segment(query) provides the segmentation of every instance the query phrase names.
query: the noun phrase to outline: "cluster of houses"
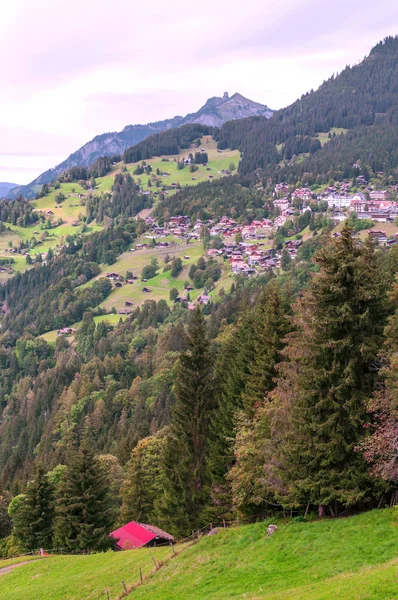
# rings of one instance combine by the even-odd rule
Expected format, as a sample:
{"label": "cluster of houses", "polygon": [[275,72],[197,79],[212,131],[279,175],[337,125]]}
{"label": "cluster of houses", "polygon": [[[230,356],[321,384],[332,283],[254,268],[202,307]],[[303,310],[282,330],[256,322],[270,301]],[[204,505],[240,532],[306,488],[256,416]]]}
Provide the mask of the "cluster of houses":
{"label": "cluster of houses", "polygon": [[133,284],[136,279],[137,281],[138,277],[139,276],[132,274],[132,277],[128,278],[125,277],[115,272],[110,272],[105,275],[106,278],[111,281],[114,282],[116,288],[120,288],[121,287],[125,284]]}
{"label": "cluster of houses", "polygon": [[315,195],[309,187],[298,188],[289,194],[289,186],[285,183],[275,184],[273,204],[279,209],[279,214],[273,222],[273,227],[279,227],[284,225],[287,219],[293,215],[295,211],[292,205],[297,199],[302,204],[301,212],[312,209],[307,203],[326,201],[332,218],[336,221],[342,221],[346,219],[351,211],[355,211],[359,219],[371,219],[377,222],[383,222],[394,221],[398,214],[398,203],[393,201],[390,190],[373,190],[366,188],[366,182],[359,176],[357,180],[358,185],[362,185],[365,189],[354,194],[349,193],[351,184],[343,181],[327,187],[321,194]]}
{"label": "cluster of houses", "polygon": [[[242,241],[238,243],[230,242],[221,249],[208,249],[207,256],[213,258],[220,256],[228,260],[233,274],[241,274],[250,276],[256,275],[269,269],[279,268],[281,265],[281,253],[274,250],[264,248],[264,243],[259,242],[255,244]],[[296,255],[302,242],[301,240],[291,240],[286,242],[285,247],[293,259]]]}
{"label": "cluster of houses", "polygon": [[[321,198],[327,202],[329,208],[335,213],[338,220],[344,220],[343,217],[347,218],[349,212],[354,211],[359,219],[371,219],[377,222],[383,222],[394,221],[398,216],[398,204],[391,199],[391,195],[389,191],[384,190],[382,191],[369,191],[366,197],[362,191],[353,195],[338,193],[333,191]],[[345,208],[345,215],[338,214]]]}

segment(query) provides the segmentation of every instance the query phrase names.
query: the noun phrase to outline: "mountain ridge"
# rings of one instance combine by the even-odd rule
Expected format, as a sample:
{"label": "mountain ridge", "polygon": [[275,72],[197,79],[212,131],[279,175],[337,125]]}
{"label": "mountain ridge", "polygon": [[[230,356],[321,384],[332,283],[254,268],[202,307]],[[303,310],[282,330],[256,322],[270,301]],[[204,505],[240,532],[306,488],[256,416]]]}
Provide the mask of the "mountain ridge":
{"label": "mountain ridge", "polygon": [[43,173],[30,183],[24,186],[16,187],[9,193],[9,197],[15,197],[20,194],[32,199],[43,184],[49,183],[55,179],[64,171],[74,166],[90,166],[101,156],[112,156],[121,154],[124,150],[142,141],[154,133],[158,133],[187,124],[197,123],[217,127],[222,126],[225,122],[252,116],[264,116],[268,118],[272,117],[273,111],[266,106],[248,99],[237,93],[230,96],[226,91],[222,97],[211,97],[196,113],[189,113],[184,116],[177,115],[172,118],[146,124],[127,125],[119,132],[110,132],[97,135],[59,164]]}
{"label": "mountain ridge", "polygon": [[7,182],[0,182],[0,198],[6,197],[8,193],[13,189],[17,187],[18,187],[19,184]]}

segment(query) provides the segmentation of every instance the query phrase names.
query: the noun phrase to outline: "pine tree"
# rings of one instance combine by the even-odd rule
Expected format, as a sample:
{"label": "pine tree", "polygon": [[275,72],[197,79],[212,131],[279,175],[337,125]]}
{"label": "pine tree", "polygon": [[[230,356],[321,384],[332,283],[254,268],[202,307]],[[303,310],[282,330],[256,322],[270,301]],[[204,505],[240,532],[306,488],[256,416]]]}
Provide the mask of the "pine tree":
{"label": "pine tree", "polygon": [[214,362],[203,315],[198,307],[192,315],[188,328],[187,341],[187,350],[181,354],[177,368],[175,388],[174,390],[176,398],[163,460],[166,478],[164,494],[159,504],[159,517],[171,531],[179,535],[186,534],[200,524],[200,515],[209,498],[209,470],[208,463],[209,441],[209,429],[211,414],[214,408]]}
{"label": "pine tree", "polygon": [[103,551],[113,546],[109,536],[115,521],[115,517],[110,490],[109,481],[101,464],[92,451],[88,440],[84,440],[79,450],[73,452],[59,489],[56,506],[55,545],[68,551],[81,551],[88,549]]}
{"label": "pine tree", "polygon": [[254,355],[253,360],[249,366],[249,374],[243,395],[244,409],[247,414],[252,413],[253,409],[263,403],[265,395],[275,387],[275,380],[277,373],[276,367],[281,358],[281,352],[284,346],[284,339],[290,328],[287,312],[287,304],[275,282],[271,281],[268,285],[265,293],[260,300],[259,306],[255,312],[253,343]]}
{"label": "pine tree", "polygon": [[52,544],[54,519],[54,490],[43,468],[38,466],[35,479],[29,483],[25,496],[20,498],[22,499],[14,516],[14,535],[26,549],[51,548]]}
{"label": "pine tree", "polygon": [[353,506],[372,497],[374,488],[364,460],[356,448],[364,434],[364,425],[366,421],[366,403],[374,387],[376,374],[375,362],[381,344],[385,313],[385,291],[380,278],[372,242],[359,245],[354,238],[350,229],[345,226],[339,239],[328,242],[315,258],[320,270],[296,306],[294,321],[296,331],[288,336],[289,343],[285,351],[286,361],[280,367],[281,376],[272,398],[276,406],[289,405],[289,427],[282,442],[279,438],[275,446],[275,455],[280,454],[279,474],[288,479],[290,493],[282,501],[287,505],[313,504],[319,506],[322,514],[327,506],[332,515],[341,507]]}

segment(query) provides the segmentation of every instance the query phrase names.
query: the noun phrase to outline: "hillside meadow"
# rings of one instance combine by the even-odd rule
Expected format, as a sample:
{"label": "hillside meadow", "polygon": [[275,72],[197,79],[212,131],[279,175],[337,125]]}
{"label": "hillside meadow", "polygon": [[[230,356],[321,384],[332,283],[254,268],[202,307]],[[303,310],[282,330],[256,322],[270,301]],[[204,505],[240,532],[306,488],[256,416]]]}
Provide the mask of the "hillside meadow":
{"label": "hillside meadow", "polygon": [[[86,600],[105,599],[108,591],[112,600],[118,597],[124,592],[122,580],[128,588],[140,581],[140,567],[145,578],[155,570],[153,559],[161,563],[173,555],[171,547],[167,547],[133,550],[122,552],[111,552],[88,555],[51,556],[47,558],[30,561],[30,563],[16,568],[11,572],[0,576],[0,597],[9,600],[35,600],[39,598],[47,600]],[[4,566],[9,566],[0,562],[0,569]]]}
{"label": "hillside meadow", "polygon": [[[85,556],[51,556],[17,568],[0,578],[0,597],[9,600],[35,600],[39,597],[48,600],[83,600],[106,599],[108,591],[111,600],[119,598],[123,594],[122,580],[128,588],[139,583],[139,567],[143,569],[145,582],[132,592],[131,598],[143,600],[187,600],[228,600],[234,598],[249,600],[377,600],[396,600],[398,596],[398,509],[373,510],[373,511],[348,518],[308,522],[287,521],[278,523],[278,529],[271,537],[267,537],[267,527],[270,521],[227,529],[220,529],[217,535],[202,538],[196,545],[185,548],[177,545],[178,556],[174,558],[170,547],[104,553]],[[153,558],[158,562],[165,562],[164,566],[155,572]],[[1,561],[0,568],[6,565],[6,561]]]}
{"label": "hillside meadow", "polygon": [[393,600],[398,598],[398,509],[387,509],[370,512],[349,518],[309,522],[291,522],[279,525],[279,529],[269,538],[266,534],[268,522],[220,531],[217,535],[203,539],[200,543],[185,552],[175,561],[170,562],[145,585],[134,592],[134,599],[147,600],[184,600],[188,598],[198,600],[228,600],[234,598],[283,600],[287,599],[302,600]]}

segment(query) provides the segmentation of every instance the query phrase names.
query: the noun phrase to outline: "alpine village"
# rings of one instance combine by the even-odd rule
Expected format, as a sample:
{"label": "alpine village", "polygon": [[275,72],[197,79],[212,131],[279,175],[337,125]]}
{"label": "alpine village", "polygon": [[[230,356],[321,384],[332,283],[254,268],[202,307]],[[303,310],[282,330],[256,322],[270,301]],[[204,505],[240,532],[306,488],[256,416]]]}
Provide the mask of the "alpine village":
{"label": "alpine village", "polygon": [[196,113],[147,126],[130,126],[113,136],[113,151],[100,136],[31,183],[2,191],[0,211],[0,597],[5,600],[149,599],[392,600],[398,595],[398,37],[388,37],[373,47],[362,61],[339,72],[286,108],[275,111],[236,92],[212,98]]}

